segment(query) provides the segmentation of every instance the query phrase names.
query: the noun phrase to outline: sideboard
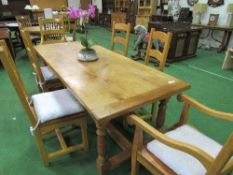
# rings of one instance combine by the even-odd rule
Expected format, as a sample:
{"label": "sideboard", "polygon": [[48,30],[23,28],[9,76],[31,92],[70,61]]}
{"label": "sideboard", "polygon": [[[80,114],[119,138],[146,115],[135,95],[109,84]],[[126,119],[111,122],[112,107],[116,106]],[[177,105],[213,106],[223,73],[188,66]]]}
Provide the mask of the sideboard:
{"label": "sideboard", "polygon": [[171,46],[168,55],[167,62],[173,62],[189,58],[196,56],[197,47],[200,36],[202,29],[200,28],[195,27],[191,27],[190,23],[176,22],[177,23],[168,22],[154,21],[150,21],[148,24],[148,30],[149,32],[151,28],[154,28],[159,31],[169,32],[173,32],[173,37],[171,42]]}

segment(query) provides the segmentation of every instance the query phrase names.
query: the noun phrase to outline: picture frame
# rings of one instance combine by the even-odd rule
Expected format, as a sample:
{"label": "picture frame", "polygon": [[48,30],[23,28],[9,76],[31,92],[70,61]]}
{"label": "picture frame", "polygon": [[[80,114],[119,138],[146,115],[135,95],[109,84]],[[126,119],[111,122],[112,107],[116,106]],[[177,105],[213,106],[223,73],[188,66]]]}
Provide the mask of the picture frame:
{"label": "picture frame", "polygon": [[208,25],[215,26],[217,25],[219,17],[219,14],[210,14],[209,19]]}
{"label": "picture frame", "polygon": [[208,0],[208,5],[213,7],[217,7],[223,5],[224,5],[224,0]]}

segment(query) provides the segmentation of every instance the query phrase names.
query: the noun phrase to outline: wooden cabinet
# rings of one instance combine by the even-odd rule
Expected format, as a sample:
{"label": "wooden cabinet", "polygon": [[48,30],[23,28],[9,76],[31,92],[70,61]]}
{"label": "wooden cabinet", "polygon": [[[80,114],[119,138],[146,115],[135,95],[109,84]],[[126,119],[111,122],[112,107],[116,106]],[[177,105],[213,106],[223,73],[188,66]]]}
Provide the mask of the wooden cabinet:
{"label": "wooden cabinet", "polygon": [[118,12],[127,12],[129,5],[129,0],[115,0],[115,11]]}
{"label": "wooden cabinet", "polygon": [[116,23],[126,23],[126,13],[117,12],[113,12],[111,15],[111,22],[112,24],[115,20]]}
{"label": "wooden cabinet", "polygon": [[102,0],[103,6],[103,8],[102,13],[99,13],[98,24],[100,25],[108,28],[111,27],[111,15],[110,11],[111,13],[114,9],[114,2],[116,1],[112,0]]}
{"label": "wooden cabinet", "polygon": [[98,20],[100,26],[101,24],[101,26],[110,28],[111,26],[111,14],[104,13],[100,13],[99,15],[99,19]]}
{"label": "wooden cabinet", "polygon": [[155,13],[156,9],[156,4],[157,6],[156,0],[138,0],[138,13],[136,17],[136,25],[140,24],[146,26],[144,27],[148,27],[148,23],[150,19],[150,16]]}
{"label": "wooden cabinet", "polygon": [[196,56],[196,52],[199,39],[202,30],[199,28],[193,28],[189,25],[191,24],[183,23],[171,23],[155,21],[150,21],[148,27],[149,32],[151,28],[156,28],[156,30],[167,32],[171,32],[173,33],[173,37],[171,42],[171,46],[168,55],[167,62],[173,62]]}

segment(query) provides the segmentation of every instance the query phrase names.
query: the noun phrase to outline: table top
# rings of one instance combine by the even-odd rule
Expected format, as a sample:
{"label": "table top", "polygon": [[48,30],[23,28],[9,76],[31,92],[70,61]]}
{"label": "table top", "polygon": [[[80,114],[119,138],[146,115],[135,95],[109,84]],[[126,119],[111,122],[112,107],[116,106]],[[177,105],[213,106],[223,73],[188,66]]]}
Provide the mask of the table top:
{"label": "table top", "polygon": [[201,24],[192,24],[192,26],[197,27],[209,29],[213,29],[227,31],[225,30],[229,31],[227,30],[232,31],[233,29],[233,27],[223,26],[225,25],[219,25],[215,26],[209,25],[205,24],[207,25]]}
{"label": "table top", "polygon": [[67,42],[63,43],[42,45],[35,46],[36,51],[44,60],[47,64],[58,76],[66,86],[81,103],[93,117],[95,120],[103,122],[132,111],[139,107],[141,107],[146,104],[162,99],[181,92],[191,87],[190,85],[171,76],[144,65],[136,62],[128,58],[100,46],[94,46],[99,58],[97,61],[91,62],[82,62],[77,60],[77,56],[79,51],[82,47],[79,42]]}
{"label": "table top", "polygon": [[18,25],[16,21],[0,21],[0,27],[4,27],[13,28],[18,28]]}
{"label": "table top", "polygon": [[32,26],[28,27],[24,27],[23,30],[28,32],[31,33],[40,33],[40,27],[38,26]]}

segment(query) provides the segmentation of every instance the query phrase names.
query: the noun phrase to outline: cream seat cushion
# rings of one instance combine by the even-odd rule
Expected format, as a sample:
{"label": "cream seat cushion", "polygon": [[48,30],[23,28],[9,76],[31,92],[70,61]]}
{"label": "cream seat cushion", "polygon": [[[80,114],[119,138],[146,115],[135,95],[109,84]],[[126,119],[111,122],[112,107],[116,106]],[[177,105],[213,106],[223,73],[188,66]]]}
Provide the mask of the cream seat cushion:
{"label": "cream seat cushion", "polygon": [[41,69],[41,71],[45,81],[49,81],[53,80],[58,79],[54,72],[48,67],[46,66],[42,66]]}
{"label": "cream seat cushion", "polygon": [[[153,140],[147,144],[147,149],[175,172],[179,175],[203,175],[207,172],[206,171],[205,167],[195,158],[188,154],[178,150],[174,149],[163,144],[156,140]],[[166,133],[167,136],[176,140],[191,144],[203,150],[213,157],[215,158],[223,146],[206,136],[197,130],[188,125],[184,125],[172,131]]]}
{"label": "cream seat cushion", "polygon": [[35,111],[41,123],[43,123],[47,121],[63,117],[84,111],[83,107],[82,106],[67,89],[63,89],[61,90],[60,90],[49,92],[38,94],[32,96],[32,100]]}

